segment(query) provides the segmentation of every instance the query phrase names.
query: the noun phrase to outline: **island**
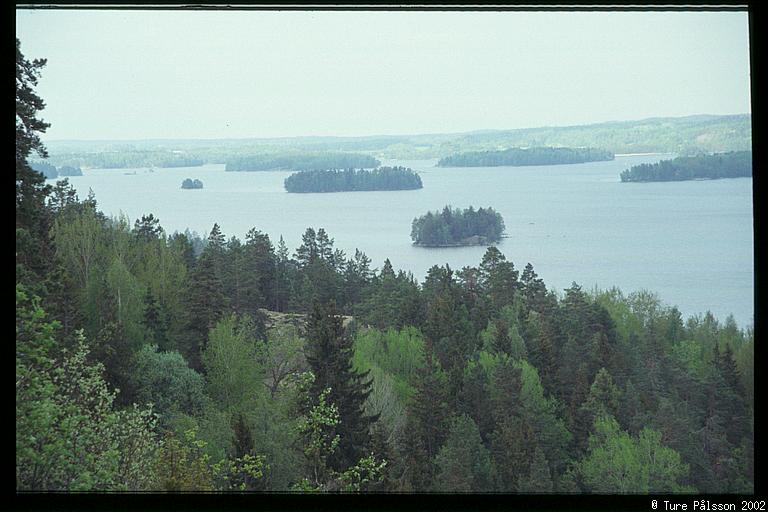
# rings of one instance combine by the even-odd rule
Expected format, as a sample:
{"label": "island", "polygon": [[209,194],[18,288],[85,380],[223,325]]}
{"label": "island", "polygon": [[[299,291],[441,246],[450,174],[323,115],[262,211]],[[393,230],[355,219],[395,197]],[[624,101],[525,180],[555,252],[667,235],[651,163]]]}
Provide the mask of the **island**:
{"label": "island", "polygon": [[505,166],[532,166],[572,164],[599,161],[613,160],[615,156],[612,152],[594,148],[540,147],[531,148],[512,148],[496,151],[479,151],[456,154],[442,158],[438,162],[437,167],[482,167]]}
{"label": "island", "polygon": [[447,247],[477,245],[488,245],[498,242],[501,238],[505,228],[502,216],[491,207],[475,209],[471,206],[463,210],[451,208],[450,206],[445,206],[442,211],[430,212],[413,220],[411,235],[414,245],[426,247]]}
{"label": "island", "polygon": [[57,169],[59,176],[64,176],[68,177],[73,176],[83,176],[82,171],[79,167],[67,166],[66,165],[58,168]]}
{"label": "island", "polygon": [[316,192],[365,191],[375,191],[408,190],[419,189],[423,187],[420,177],[411,168],[399,167],[382,167],[371,170],[350,168],[342,170],[338,169],[302,171],[291,175],[284,182],[285,189],[289,192],[299,193]]}
{"label": "island", "polygon": [[196,179],[193,180],[189,178],[186,178],[182,183],[181,188],[184,189],[201,189],[203,188],[203,184],[200,180]]}
{"label": "island", "polygon": [[77,176],[82,176],[82,170],[78,167],[67,166],[57,167],[46,162],[35,161],[30,163],[30,167],[34,170],[43,174],[46,179],[54,179],[60,176],[64,177]]}
{"label": "island", "polygon": [[652,164],[639,164],[620,173],[621,182],[642,182],[675,181],[745,177],[752,177],[752,151],[734,151],[725,153],[708,154],[693,156],[678,157],[671,160],[665,160]]}
{"label": "island", "polygon": [[224,171],[256,171],[285,170],[296,171],[357,168],[374,168],[379,166],[380,162],[372,156],[366,154],[337,152],[285,152],[254,155],[227,159]]}

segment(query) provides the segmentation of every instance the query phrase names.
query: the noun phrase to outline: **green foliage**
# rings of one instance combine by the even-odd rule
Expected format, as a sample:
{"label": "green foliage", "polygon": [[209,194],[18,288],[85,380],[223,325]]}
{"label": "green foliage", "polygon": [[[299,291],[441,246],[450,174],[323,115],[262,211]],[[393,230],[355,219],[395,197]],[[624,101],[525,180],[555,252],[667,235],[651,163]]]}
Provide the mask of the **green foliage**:
{"label": "green foliage", "polygon": [[428,247],[458,245],[475,245],[493,243],[499,241],[504,230],[504,222],[500,214],[491,208],[480,208],[476,210],[472,207],[462,210],[446,206],[442,211],[430,212],[413,220],[411,233],[411,237],[415,244]]}
{"label": "green foliage", "polygon": [[289,192],[305,193],[310,192],[368,191],[381,190],[403,190],[418,189],[423,187],[420,177],[409,168],[399,167],[381,167],[371,170],[362,169],[356,170],[351,168],[344,170],[335,169],[321,170],[308,170],[293,174],[285,179],[285,189]]}
{"label": "green foliage", "polygon": [[354,340],[354,349],[353,366],[360,371],[365,371],[377,367],[392,378],[395,391],[401,400],[406,400],[413,394],[413,386],[416,376],[416,371],[425,364],[425,349],[423,337],[415,327],[408,327],[401,330],[388,329],[384,332],[374,329],[367,329],[359,331]]}
{"label": "green foliage", "polygon": [[167,425],[174,415],[181,413],[192,415],[198,415],[202,410],[205,400],[205,383],[202,376],[190,368],[181,354],[175,351],[161,352],[156,345],[146,345],[137,353],[134,380],[134,386],[137,400],[141,403],[153,403],[161,422]]}
{"label": "green foliage", "polygon": [[352,364],[352,359],[354,354],[353,341],[343,328],[342,321],[332,301],[326,304],[318,303],[314,305],[307,321],[306,332],[307,344],[306,359],[315,377],[312,387],[312,395],[319,395],[324,389],[330,389],[329,399],[338,407],[340,422],[337,428],[341,438],[338,451],[332,455],[330,466],[338,472],[355,463],[370,450],[370,426],[378,419],[378,415],[370,416],[365,413],[365,402],[370,393],[371,381],[366,373],[356,372]]}
{"label": "green foliage", "polygon": [[494,490],[495,470],[489,451],[483,444],[476,424],[468,415],[462,415],[452,419],[448,437],[436,457],[437,473],[435,485],[435,490],[443,492],[490,492]]}
{"label": "green foliage", "polygon": [[622,182],[677,181],[696,179],[710,179],[744,177],[752,177],[752,151],[733,151],[732,152],[709,155],[688,156],[680,157],[670,160],[665,160],[652,164],[641,164],[630,168],[622,172],[620,176]]}
{"label": "green foliage", "polygon": [[16,407],[16,486],[18,490],[86,491],[91,490],[146,490],[152,488],[154,477],[152,465],[156,445],[155,418],[150,408],[142,409],[136,407],[119,411],[114,409],[115,393],[109,390],[102,376],[103,365],[88,361],[89,346],[81,332],[73,351],[62,349],[60,356],[54,359],[51,354],[56,324],[45,321],[44,314],[34,299],[28,300],[24,290],[17,287],[17,312]]}
{"label": "green foliage", "polygon": [[620,430],[617,422],[611,416],[602,416],[595,420],[594,435],[590,436],[590,446],[589,455],[579,463],[578,470],[585,485],[589,491],[599,493],[681,493],[696,492],[691,488],[678,483],[688,473],[688,465],[681,462],[680,455],[673,450],[662,445],[660,432],[644,428],[636,439]]}
{"label": "green foliage", "polygon": [[221,319],[210,332],[208,343],[202,355],[203,364],[205,368],[208,394],[220,409],[227,411],[239,410],[247,404],[252,402],[265,391],[263,384],[263,345],[253,338],[253,322],[247,317],[239,319],[232,314]]}
{"label": "green foliage", "polygon": [[182,491],[191,492],[210,491],[214,490],[215,473],[210,461],[210,457],[203,451],[206,445],[205,441],[197,439],[197,432],[194,428],[184,432],[182,436],[169,432],[165,435],[157,461],[158,490],[169,492],[178,492]]}
{"label": "green foliage", "polygon": [[308,492],[331,491],[359,492],[367,489],[381,480],[386,461],[380,460],[372,453],[361,458],[357,463],[342,470],[335,470],[330,465],[330,459],[340,446],[341,437],[338,429],[341,424],[341,419],[338,408],[329,399],[331,392],[330,388],[323,389],[318,396],[314,397],[309,389],[315,380],[314,374],[308,372],[302,376],[300,387],[306,413],[300,419],[298,425],[299,435],[303,442],[303,450],[306,460],[305,476],[292,486],[292,490]]}
{"label": "green foliage", "polygon": [[548,461],[547,460],[542,449],[537,446],[535,450],[529,473],[527,476],[521,477],[518,487],[519,492],[524,493],[537,493],[544,494],[553,492],[553,484]]}
{"label": "green foliage", "polygon": [[614,160],[614,154],[608,151],[592,148],[539,147],[531,148],[512,148],[496,151],[469,152],[460,154],[456,154],[442,158],[438,162],[438,167],[475,167],[551,165],[572,164],[596,161]]}

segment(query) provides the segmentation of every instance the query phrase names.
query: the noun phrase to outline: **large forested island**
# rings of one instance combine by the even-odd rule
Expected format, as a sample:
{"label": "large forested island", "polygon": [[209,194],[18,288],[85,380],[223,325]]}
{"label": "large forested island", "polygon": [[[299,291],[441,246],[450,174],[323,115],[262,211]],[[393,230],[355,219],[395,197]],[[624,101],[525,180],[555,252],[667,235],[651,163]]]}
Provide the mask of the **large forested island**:
{"label": "large forested island", "polygon": [[[722,323],[709,313],[686,318],[648,291],[623,295],[620,290],[549,289],[530,264],[517,266],[492,245],[473,267],[431,266],[422,282],[385,260],[377,268],[361,250],[346,255],[324,229],[307,228],[294,252],[255,227],[242,238],[226,236],[215,222],[207,238],[164,230],[151,212],[131,221],[102,213],[93,193],[81,199],[65,179],[52,186],[28,164],[31,156],[46,153],[40,136],[48,127],[39,114],[44,103],[34,90],[45,60],[26,60],[16,40],[15,394],[15,482],[17,493],[31,492],[397,492],[601,493],[754,493],[754,329],[738,327],[731,316]],[[456,212],[446,208],[439,215],[457,219]],[[501,219],[483,209],[490,225]]]}
{"label": "large forested island", "polygon": [[411,234],[414,245],[428,247],[445,247],[475,245],[489,245],[500,240],[505,228],[502,216],[491,207],[475,209],[471,206],[463,210],[445,205],[442,211],[430,212],[413,220]]}
{"label": "large forested island", "polygon": [[504,166],[526,166],[572,164],[599,161],[614,160],[614,154],[608,151],[594,148],[537,147],[532,148],[510,148],[505,150],[472,152],[457,154],[443,158],[438,161],[438,167],[481,167]]}
{"label": "large forested island", "polygon": [[328,152],[285,152],[287,153],[265,154],[227,159],[225,171],[256,171],[279,170],[291,170],[295,171],[358,168],[375,168],[381,163],[372,156],[358,153]]}
{"label": "large forested island", "polygon": [[752,151],[738,151],[709,155],[703,155],[687,157],[680,157],[670,160],[665,160],[652,164],[641,164],[630,168],[622,172],[620,176],[622,182],[685,181],[683,180],[752,177]]}
{"label": "large forested island", "polygon": [[289,192],[297,192],[301,193],[312,192],[365,191],[406,190],[419,189],[423,187],[421,179],[411,168],[399,167],[380,167],[372,170],[360,169],[349,169],[341,170],[337,169],[304,171],[293,174],[284,180],[285,189]]}

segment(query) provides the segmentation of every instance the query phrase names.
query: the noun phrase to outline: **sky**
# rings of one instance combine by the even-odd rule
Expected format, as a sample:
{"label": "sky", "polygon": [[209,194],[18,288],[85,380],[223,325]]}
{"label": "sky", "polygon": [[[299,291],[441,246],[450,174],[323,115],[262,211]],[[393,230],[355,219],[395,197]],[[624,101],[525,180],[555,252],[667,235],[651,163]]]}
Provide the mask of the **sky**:
{"label": "sky", "polygon": [[307,136],[351,136],[465,132],[474,130],[558,126],[703,114],[751,113],[748,20],[747,12],[584,12],[246,11],[48,10],[16,9],[16,30],[24,57],[48,59],[36,91],[47,104],[40,116],[51,124],[43,140],[197,139]]}

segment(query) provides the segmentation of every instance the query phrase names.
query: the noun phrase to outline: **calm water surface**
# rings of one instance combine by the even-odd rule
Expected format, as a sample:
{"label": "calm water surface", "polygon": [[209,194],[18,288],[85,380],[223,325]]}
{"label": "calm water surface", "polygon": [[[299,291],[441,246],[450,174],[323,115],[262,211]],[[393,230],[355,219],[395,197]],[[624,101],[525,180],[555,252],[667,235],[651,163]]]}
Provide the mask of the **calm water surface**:
{"label": "calm water surface", "polygon": [[[486,247],[428,249],[411,246],[410,231],[413,218],[449,204],[458,208],[491,206],[504,216],[507,237],[497,247],[521,270],[529,261],[548,287],[561,292],[575,281],[586,289],[620,287],[626,294],[641,289],[655,291],[666,304],[678,306],[685,317],[710,310],[721,320],[732,313],[740,326],[752,324],[754,312],[752,182],[749,178],[641,184],[620,183],[619,173],[632,165],[669,158],[674,155],[617,156],[616,161],[554,166],[469,168],[437,168],[434,161],[386,161],[382,165],[405,165],[420,173],[425,188],[411,191],[287,194],[282,182],[291,172],[224,172],[223,165],[207,165],[203,167],[147,170],[105,169],[83,170],[84,176],[69,178],[82,199],[92,188],[101,210],[110,215],[126,214],[132,222],[143,214],[154,213],[168,233],[188,228],[205,236],[217,221],[227,237],[234,235],[240,238],[252,227],[267,233],[276,245],[281,234],[292,251],[301,244],[301,236],[307,227],[323,228],[349,256],[357,247],[373,259],[372,266],[380,268],[387,257],[396,269],[410,270],[421,281],[431,265],[448,263],[453,269],[479,265]],[[181,181],[187,177],[204,181],[204,190],[180,190]]]}

